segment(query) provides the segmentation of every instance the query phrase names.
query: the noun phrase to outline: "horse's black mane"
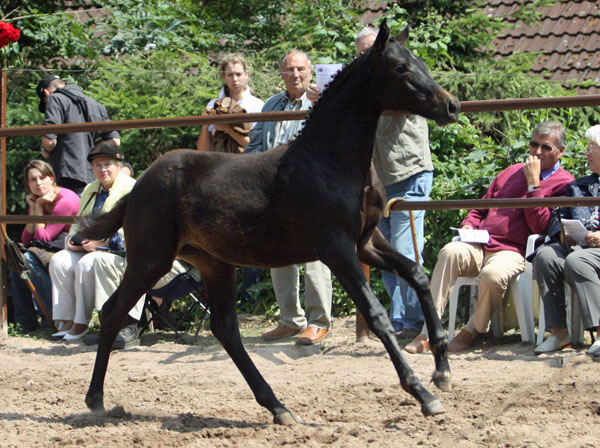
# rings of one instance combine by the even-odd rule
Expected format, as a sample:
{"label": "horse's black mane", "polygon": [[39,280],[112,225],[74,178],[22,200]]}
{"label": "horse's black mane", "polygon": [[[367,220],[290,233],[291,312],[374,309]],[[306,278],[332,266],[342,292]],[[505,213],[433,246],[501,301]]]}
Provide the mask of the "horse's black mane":
{"label": "horse's black mane", "polygon": [[[317,109],[324,99],[327,99],[332,96],[337,96],[347,80],[354,73],[369,56],[369,51],[360,55],[350,63],[346,65],[337,73],[324,91],[312,110]],[[360,71],[366,78],[370,72],[370,65],[369,69]]]}
{"label": "horse's black mane", "polygon": [[[293,141],[289,142],[290,145],[301,139],[306,128],[306,125],[313,114],[317,112],[333,97],[339,95],[339,91],[345,86],[347,80],[357,71],[365,78],[369,76],[371,68],[369,64],[367,68],[363,67],[370,55],[370,51],[363,53],[336,73],[333,78],[312,108],[309,109],[305,122],[305,126],[301,128],[300,132]],[[360,82],[362,78],[358,78],[354,82]]]}

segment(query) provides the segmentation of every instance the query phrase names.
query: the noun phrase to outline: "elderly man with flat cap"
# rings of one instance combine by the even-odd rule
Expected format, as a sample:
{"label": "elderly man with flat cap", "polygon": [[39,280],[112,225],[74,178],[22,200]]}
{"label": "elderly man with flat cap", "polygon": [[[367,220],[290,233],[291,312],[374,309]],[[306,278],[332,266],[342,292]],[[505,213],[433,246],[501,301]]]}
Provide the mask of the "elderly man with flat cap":
{"label": "elderly man with flat cap", "polygon": [[[115,131],[95,131],[61,134],[48,133],[41,137],[41,151],[44,158],[48,159],[55,172],[58,185],[72,190],[80,196],[86,185],[95,179],[90,166],[87,162],[87,157],[91,150],[98,141],[103,140],[110,141],[116,146],[120,146],[120,135]],[[106,108],[101,104],[84,94],[79,86],[72,84],[67,84],[58,76],[53,74],[45,77],[39,82],[36,88],[36,93],[40,99],[39,110],[45,114],[43,125],[110,121]]]}

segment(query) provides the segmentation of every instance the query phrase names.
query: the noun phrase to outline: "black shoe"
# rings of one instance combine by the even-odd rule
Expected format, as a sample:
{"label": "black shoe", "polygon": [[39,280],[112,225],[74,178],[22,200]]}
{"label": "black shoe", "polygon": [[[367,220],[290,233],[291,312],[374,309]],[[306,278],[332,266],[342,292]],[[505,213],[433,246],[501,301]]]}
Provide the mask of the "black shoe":
{"label": "black shoe", "polygon": [[131,347],[140,345],[140,340],[138,334],[138,330],[137,326],[127,326],[120,330],[112,346],[113,349],[123,349]]}
{"label": "black shoe", "polygon": [[97,345],[99,341],[99,334],[97,333],[88,333],[81,338],[82,342],[87,345]]}
{"label": "black shoe", "polygon": [[[136,326],[127,326],[120,330],[114,342],[113,341],[112,349],[123,349],[131,347],[140,345],[140,340],[138,336],[138,330]],[[99,339],[100,335],[97,333],[95,334],[88,334],[83,337],[82,340],[86,345],[96,345],[99,343]]]}

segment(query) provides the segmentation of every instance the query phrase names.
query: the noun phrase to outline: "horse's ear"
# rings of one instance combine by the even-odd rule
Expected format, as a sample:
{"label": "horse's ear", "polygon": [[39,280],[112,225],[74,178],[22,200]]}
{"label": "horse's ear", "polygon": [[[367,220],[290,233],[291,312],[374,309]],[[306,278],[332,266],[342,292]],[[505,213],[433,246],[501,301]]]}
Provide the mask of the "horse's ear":
{"label": "horse's ear", "polygon": [[386,48],[387,42],[389,38],[389,29],[387,25],[386,18],[381,22],[375,43],[373,45],[378,52],[382,52]]}
{"label": "horse's ear", "polygon": [[403,44],[408,40],[410,26],[408,24],[395,38],[395,39],[398,43]]}

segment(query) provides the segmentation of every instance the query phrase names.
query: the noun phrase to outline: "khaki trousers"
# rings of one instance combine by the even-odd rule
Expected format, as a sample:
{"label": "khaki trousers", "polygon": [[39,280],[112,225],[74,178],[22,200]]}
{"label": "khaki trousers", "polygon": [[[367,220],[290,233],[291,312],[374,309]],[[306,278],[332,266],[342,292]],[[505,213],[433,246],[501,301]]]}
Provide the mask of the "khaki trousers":
{"label": "khaki trousers", "polygon": [[[439,253],[437,262],[434,268],[431,281],[431,289],[434,303],[440,319],[449,301],[450,294],[458,277],[464,276],[468,277],[479,276],[478,298],[474,312],[467,324],[466,329],[473,334],[487,332],[492,314],[501,304],[505,293],[512,278],[524,270],[525,264],[525,259],[520,253],[513,251],[485,252],[479,244],[474,244],[455,241],[445,245]],[[422,332],[426,333],[426,326]]]}
{"label": "khaki trousers", "polygon": [[271,275],[274,291],[280,308],[281,322],[285,325],[292,328],[304,328],[310,325],[329,330],[331,325],[332,291],[331,273],[328,267],[320,261],[305,263],[305,303],[306,313],[301,307],[299,291],[299,265],[294,265],[271,269]]}

